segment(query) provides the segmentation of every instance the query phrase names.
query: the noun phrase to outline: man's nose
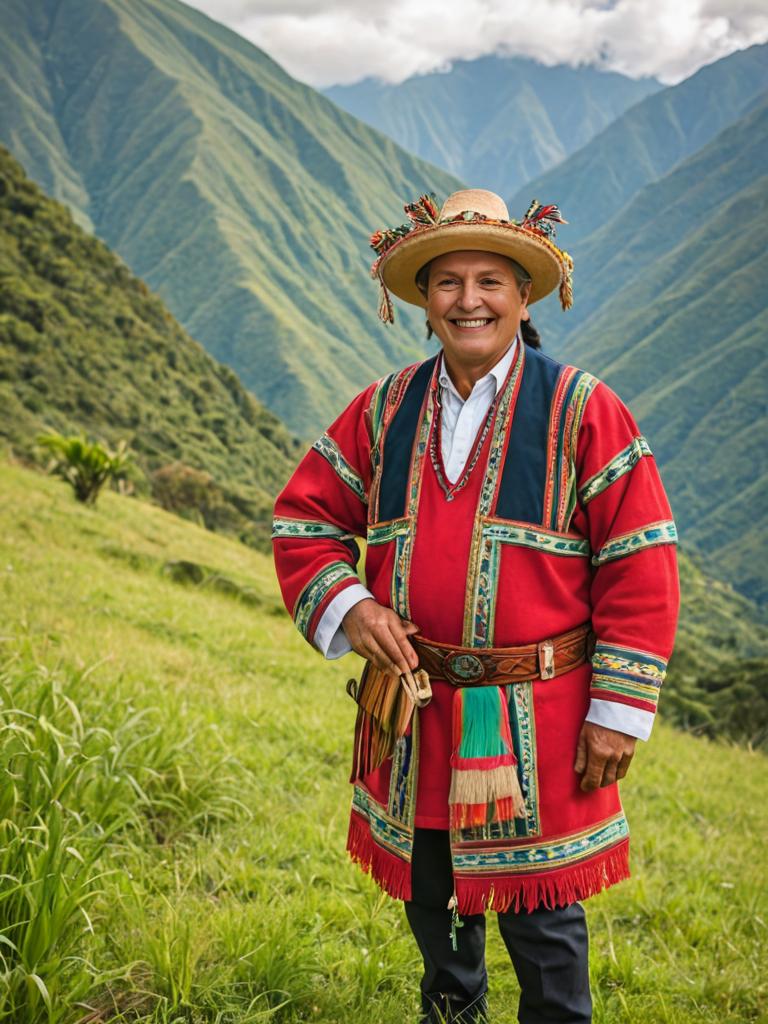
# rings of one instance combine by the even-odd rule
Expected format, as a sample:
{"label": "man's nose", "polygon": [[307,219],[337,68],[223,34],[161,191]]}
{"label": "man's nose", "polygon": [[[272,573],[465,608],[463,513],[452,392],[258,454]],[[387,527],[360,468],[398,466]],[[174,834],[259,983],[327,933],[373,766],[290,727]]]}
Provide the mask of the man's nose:
{"label": "man's nose", "polygon": [[465,310],[470,311],[475,309],[483,303],[477,287],[474,283],[468,282],[463,285],[457,301],[458,306]]}

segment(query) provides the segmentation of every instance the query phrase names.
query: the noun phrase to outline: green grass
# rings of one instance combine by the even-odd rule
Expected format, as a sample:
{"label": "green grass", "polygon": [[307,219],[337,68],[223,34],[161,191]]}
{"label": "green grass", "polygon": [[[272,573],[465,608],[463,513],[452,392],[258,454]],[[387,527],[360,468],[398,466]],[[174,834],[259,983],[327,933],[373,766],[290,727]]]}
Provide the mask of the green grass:
{"label": "green grass", "polygon": [[[327,665],[304,644],[281,609],[269,559],[238,543],[111,492],[94,509],[77,505],[63,483],[0,463],[0,671],[3,739],[2,842],[0,1021],[237,1024],[256,1021],[397,1024],[416,1018],[419,961],[400,906],[388,900],[345,857],[344,842],[350,794],[346,781],[354,710],[342,684],[358,668],[352,660]],[[764,755],[680,734],[661,722],[650,744],[642,745],[623,790],[633,833],[633,879],[588,902],[597,1022],[737,1022],[766,1020],[766,902],[763,867],[768,789]],[[493,1020],[500,1024],[516,1020],[517,984],[494,926],[488,948]],[[185,582],[162,569],[169,562],[197,562],[236,584],[229,592]]]}

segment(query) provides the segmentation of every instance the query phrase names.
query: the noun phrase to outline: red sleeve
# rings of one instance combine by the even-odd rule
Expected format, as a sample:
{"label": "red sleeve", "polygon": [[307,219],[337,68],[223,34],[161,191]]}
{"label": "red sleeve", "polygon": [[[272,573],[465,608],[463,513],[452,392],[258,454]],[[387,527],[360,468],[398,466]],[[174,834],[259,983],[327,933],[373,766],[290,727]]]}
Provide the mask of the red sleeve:
{"label": "red sleeve", "polygon": [[359,553],[354,538],[366,536],[367,504],[371,480],[370,439],[368,409],[377,385],[373,384],[354,399],[328,430],[315,443],[303,459],[276,500],[273,524],[273,547],[277,575],[286,607],[305,638],[311,643],[319,620],[330,601],[343,590],[360,581],[355,570]]}
{"label": "red sleeve", "polygon": [[670,507],[653,454],[629,410],[607,385],[599,381],[589,398],[579,430],[576,461],[578,501],[573,520],[574,527],[588,537],[592,551],[592,621],[597,640],[593,660],[591,699],[611,702],[654,714],[674,641],[679,609],[679,586],[676,553],[677,534]]}

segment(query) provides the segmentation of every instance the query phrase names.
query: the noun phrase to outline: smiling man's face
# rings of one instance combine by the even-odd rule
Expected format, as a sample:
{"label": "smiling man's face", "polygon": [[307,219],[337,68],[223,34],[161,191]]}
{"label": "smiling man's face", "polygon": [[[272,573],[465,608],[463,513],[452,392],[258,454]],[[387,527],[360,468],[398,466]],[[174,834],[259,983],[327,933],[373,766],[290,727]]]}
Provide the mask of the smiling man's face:
{"label": "smiling man's face", "polygon": [[487,372],[501,357],[514,339],[531,289],[530,283],[518,285],[511,261],[505,257],[494,253],[475,251],[457,251],[437,257],[430,263],[427,293],[427,315],[433,330],[442,343],[448,368],[474,377],[479,371]]}

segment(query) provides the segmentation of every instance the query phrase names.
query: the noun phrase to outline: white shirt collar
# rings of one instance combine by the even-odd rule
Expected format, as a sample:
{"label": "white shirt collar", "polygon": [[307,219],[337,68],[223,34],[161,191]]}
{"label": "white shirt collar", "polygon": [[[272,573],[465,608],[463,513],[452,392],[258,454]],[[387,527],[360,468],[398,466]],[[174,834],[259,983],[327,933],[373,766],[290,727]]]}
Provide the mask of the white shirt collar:
{"label": "white shirt collar", "polygon": [[[490,371],[475,383],[473,390],[485,385],[492,377],[494,381],[494,395],[497,394],[506,379],[517,350],[518,335],[498,362],[492,367]],[[441,354],[439,381],[440,385],[447,389],[463,402],[463,401],[448,373],[442,353]]]}

